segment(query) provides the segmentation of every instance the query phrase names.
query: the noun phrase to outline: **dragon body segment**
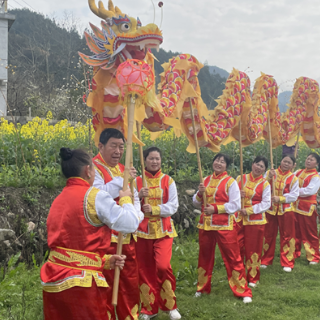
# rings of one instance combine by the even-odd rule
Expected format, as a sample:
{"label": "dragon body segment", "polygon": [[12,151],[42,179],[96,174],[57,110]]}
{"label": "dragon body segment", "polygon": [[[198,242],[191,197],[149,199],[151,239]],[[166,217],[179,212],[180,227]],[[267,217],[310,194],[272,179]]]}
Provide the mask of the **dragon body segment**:
{"label": "dragon body segment", "polygon": [[[281,115],[278,106],[278,87],[274,77],[262,73],[255,83],[252,95],[250,89],[250,80],[246,73],[233,69],[227,80],[225,89],[217,101],[218,105],[213,111],[209,111],[201,98],[201,92],[197,76],[203,65],[193,56],[189,54],[181,54],[162,65],[164,69],[158,88],[158,95],[154,87],[147,95],[139,108],[135,112],[135,119],[143,124],[150,132],[160,132],[172,126],[181,131],[187,136],[190,143],[188,148],[189,152],[195,152],[194,135],[190,109],[194,110],[195,128],[199,145],[209,148],[215,152],[219,151],[221,145],[234,140],[241,140],[244,146],[252,144],[262,138],[268,139],[269,131],[267,124],[268,113],[270,117],[272,144],[275,147],[292,141],[300,130],[305,142],[312,148],[320,148],[320,120],[318,112],[319,92],[319,86],[316,81],[305,77],[301,77],[297,79],[287,112]],[[87,105],[92,108],[93,118],[92,122],[96,133],[95,139],[96,143],[102,130],[107,127],[117,128],[126,134],[126,111],[119,98],[120,91],[115,80],[115,75],[118,65],[128,59],[144,60],[153,68],[155,58],[149,49],[158,48],[163,40],[161,31],[154,23],[143,26],[139,18],[128,17],[109,0],[107,11],[101,1],[97,8],[94,0],[89,0],[89,6],[94,13],[103,19],[100,29],[92,25],[92,34],[85,33],[87,43],[93,55],[89,56],[79,53],[84,62],[94,67],[94,76],[92,82],[92,91],[87,98]],[[241,134],[238,126],[241,120]]]}

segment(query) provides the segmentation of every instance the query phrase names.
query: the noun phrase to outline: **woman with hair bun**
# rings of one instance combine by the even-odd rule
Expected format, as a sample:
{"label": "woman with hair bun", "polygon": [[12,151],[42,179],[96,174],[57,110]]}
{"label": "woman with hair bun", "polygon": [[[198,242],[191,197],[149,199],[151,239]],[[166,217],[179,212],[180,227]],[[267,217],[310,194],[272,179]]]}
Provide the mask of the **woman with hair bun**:
{"label": "woman with hair bun", "polygon": [[[252,302],[252,294],[251,289],[247,285],[245,269],[241,257],[239,247],[237,240],[237,233],[234,213],[240,209],[240,195],[239,188],[235,180],[227,174],[227,168],[231,162],[229,157],[225,154],[219,153],[213,159],[213,174],[204,179],[204,183],[200,183],[198,192],[193,196],[193,204],[197,207],[201,207],[202,214],[201,214],[198,226],[199,230],[199,250],[197,291],[194,297],[199,297],[204,293],[210,294],[211,290],[211,282],[212,274],[215,258],[215,249],[217,243],[218,245],[226,268],[229,285],[235,297],[243,298],[243,303],[248,303]],[[207,205],[205,208],[203,204],[204,192],[207,200]]]}
{"label": "woman with hair bun", "polygon": [[131,201],[131,193],[129,189],[124,192],[120,191],[120,201],[119,206],[108,193],[92,187],[95,173],[91,158],[86,152],[78,149],[72,150],[61,147],[60,152],[62,172],[67,179],[66,186],[54,201],[50,209],[47,221],[47,235],[50,252],[48,260],[42,267],[40,276],[43,288],[43,299],[45,320],[90,319],[103,320],[108,319],[107,308],[107,289],[108,285],[102,273],[103,269],[110,269],[119,266],[122,270],[125,260],[125,256],[113,255],[106,256],[105,253],[110,245],[111,232],[110,228],[126,233],[135,231],[143,217],[134,208]]}
{"label": "woman with hair bun", "polygon": [[299,196],[294,206],[295,216],[296,221],[295,225],[296,231],[295,254],[295,259],[301,256],[301,246],[303,243],[306,253],[306,257],[310,264],[318,264],[320,259],[319,252],[319,240],[317,234],[317,195],[320,185],[320,179],[317,168],[320,163],[320,157],[317,153],[311,152],[305,160],[305,169],[297,170],[295,174],[299,181]]}
{"label": "woman with hair bun", "polygon": [[294,156],[288,155],[284,155],[278,169],[272,169],[268,171],[265,176],[271,185],[272,178],[274,179],[275,195],[271,198],[272,202],[272,205],[266,213],[266,217],[268,222],[265,227],[264,238],[264,252],[261,263],[261,268],[265,268],[273,262],[276,244],[276,239],[278,232],[278,227],[280,232],[280,262],[285,272],[291,272],[294,266],[295,232],[295,220],[293,208],[293,204],[297,200],[299,193],[299,183],[297,178],[294,173],[291,172],[296,162]]}
{"label": "woman with hair bun", "polygon": [[[240,191],[244,204],[244,208],[240,210],[240,214],[237,220],[238,237],[238,241],[242,258],[242,261],[246,260],[247,276],[247,280],[250,287],[256,287],[257,284],[260,278],[260,268],[263,245],[264,229],[267,222],[265,214],[265,211],[269,209],[271,204],[271,197],[270,186],[267,180],[262,177],[268,165],[268,160],[262,156],[258,156],[253,160],[251,173],[243,175],[243,190]],[[237,181],[241,189],[241,177],[237,176]]]}

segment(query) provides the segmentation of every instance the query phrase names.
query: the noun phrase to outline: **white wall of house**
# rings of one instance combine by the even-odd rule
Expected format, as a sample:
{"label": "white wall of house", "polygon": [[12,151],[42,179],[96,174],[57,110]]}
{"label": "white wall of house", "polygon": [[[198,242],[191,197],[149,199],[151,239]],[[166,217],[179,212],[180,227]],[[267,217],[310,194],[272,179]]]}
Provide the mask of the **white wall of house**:
{"label": "white wall of house", "polygon": [[15,16],[8,13],[4,11],[4,5],[1,0],[0,1],[0,116],[7,116],[7,92],[8,70],[7,68],[8,64],[8,33],[11,26],[15,19]]}

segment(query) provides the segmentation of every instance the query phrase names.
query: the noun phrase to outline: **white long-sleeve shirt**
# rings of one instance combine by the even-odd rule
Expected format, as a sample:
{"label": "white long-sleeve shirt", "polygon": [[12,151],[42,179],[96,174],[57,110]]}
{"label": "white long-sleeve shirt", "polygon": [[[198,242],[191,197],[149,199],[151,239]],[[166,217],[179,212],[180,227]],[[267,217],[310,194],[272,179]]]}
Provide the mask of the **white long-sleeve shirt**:
{"label": "white long-sleeve shirt", "polygon": [[302,197],[307,197],[313,195],[317,193],[320,187],[320,177],[318,176],[314,176],[311,180],[307,187],[303,187],[299,189],[299,196]]}
{"label": "white long-sleeve shirt", "polygon": [[179,205],[177,191],[176,185],[174,181],[170,184],[169,189],[169,196],[168,200],[165,204],[161,204],[157,206],[160,207],[160,217],[162,217],[164,218],[172,216],[173,214],[177,212]]}
{"label": "white long-sleeve shirt", "polygon": [[[114,199],[118,197],[119,197],[119,191],[122,190],[123,186],[123,178],[121,177],[113,177],[113,178],[110,182],[106,183],[97,170],[95,170],[95,177],[94,181],[93,186],[101,190],[108,192],[113,198]],[[134,189],[134,206],[137,212],[141,212],[141,208],[138,193],[136,189]]]}
{"label": "white long-sleeve shirt", "polygon": [[134,206],[130,203],[126,203],[121,206],[116,204],[112,196],[103,190],[99,190],[99,191],[96,195],[95,202],[95,206],[98,218],[101,222],[105,224],[111,229],[115,230],[119,232],[127,233],[131,233],[135,231],[138,227],[140,222],[142,221],[144,217],[141,211],[137,211]]}
{"label": "white long-sleeve shirt", "polygon": [[[238,185],[236,181],[234,181],[229,188],[228,193],[229,201],[224,204],[225,212],[229,214],[233,214],[239,210],[240,210],[241,206],[241,202],[240,191]],[[196,193],[193,197],[193,205],[196,207],[200,208],[202,203],[197,200],[197,195]]]}

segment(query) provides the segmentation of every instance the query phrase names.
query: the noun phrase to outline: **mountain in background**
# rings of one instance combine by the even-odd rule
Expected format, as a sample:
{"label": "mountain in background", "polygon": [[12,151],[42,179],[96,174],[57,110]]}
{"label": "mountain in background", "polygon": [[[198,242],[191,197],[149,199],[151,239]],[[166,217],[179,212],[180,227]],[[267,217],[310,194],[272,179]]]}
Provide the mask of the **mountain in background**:
{"label": "mountain in background", "polygon": [[219,75],[223,78],[226,78],[227,79],[229,75],[229,73],[225,70],[216,66],[209,66],[209,69],[210,73],[214,74],[218,74]]}
{"label": "mountain in background", "polygon": [[281,92],[278,96],[278,103],[280,112],[283,113],[288,109],[287,104],[289,103],[291,95],[292,95],[292,91],[283,91],[285,92]]}

